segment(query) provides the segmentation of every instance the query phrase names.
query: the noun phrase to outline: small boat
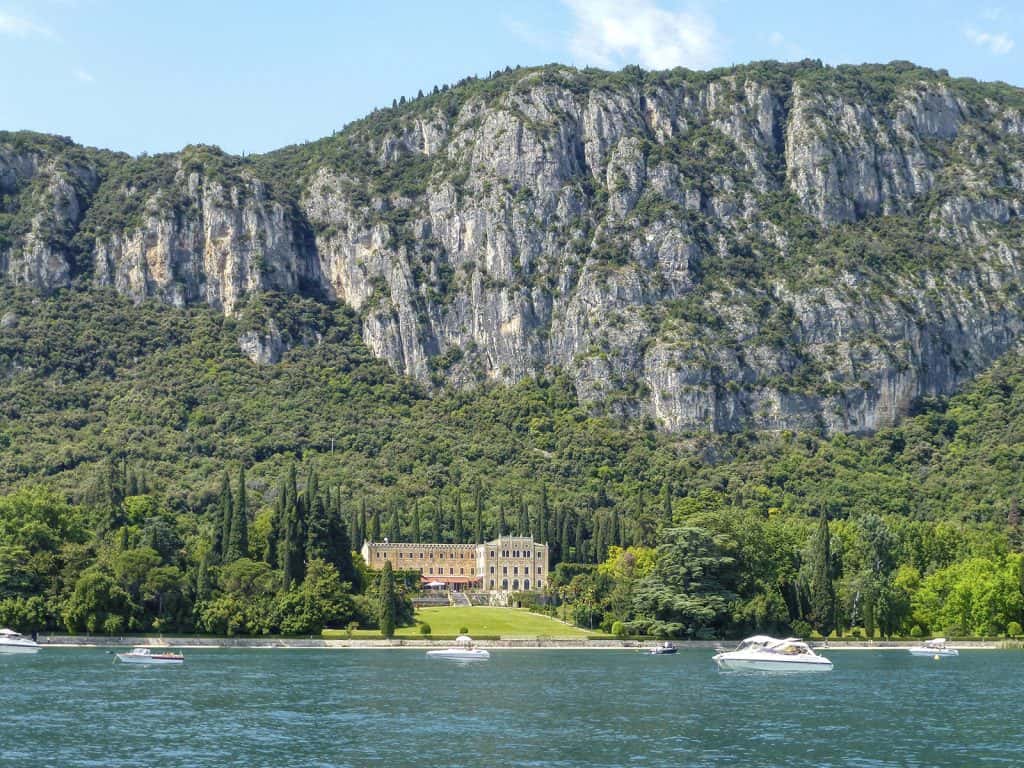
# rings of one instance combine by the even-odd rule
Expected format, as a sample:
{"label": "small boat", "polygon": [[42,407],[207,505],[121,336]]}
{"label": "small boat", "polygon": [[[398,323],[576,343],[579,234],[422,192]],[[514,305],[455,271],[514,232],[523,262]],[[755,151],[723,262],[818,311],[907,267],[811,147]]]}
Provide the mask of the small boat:
{"label": "small boat", "polygon": [[733,671],[808,672],[822,672],[831,671],[833,667],[832,661],[815,653],[807,643],[797,638],[778,639],[768,636],[757,635],[746,639],[733,651],[722,651],[712,658],[720,670]]}
{"label": "small boat", "polygon": [[677,654],[678,648],[671,642],[667,641],[659,645],[653,647],[648,650],[649,655],[662,655]]}
{"label": "small boat", "polygon": [[490,655],[487,650],[476,648],[472,639],[467,635],[461,635],[456,638],[454,647],[427,651],[426,656],[429,658],[462,661],[481,661],[489,659]]}
{"label": "small boat", "polygon": [[955,657],[959,655],[958,649],[949,647],[945,638],[935,638],[930,640],[925,641],[920,645],[912,647],[908,649],[910,654],[915,656],[930,657]]}
{"label": "small boat", "polygon": [[33,654],[39,651],[40,647],[35,641],[7,628],[4,628],[0,630],[0,654]]}
{"label": "small boat", "polygon": [[184,663],[184,657],[182,654],[169,651],[161,651],[154,654],[149,647],[135,647],[130,652],[120,653],[116,654],[116,658],[123,663],[157,665],[180,664]]}

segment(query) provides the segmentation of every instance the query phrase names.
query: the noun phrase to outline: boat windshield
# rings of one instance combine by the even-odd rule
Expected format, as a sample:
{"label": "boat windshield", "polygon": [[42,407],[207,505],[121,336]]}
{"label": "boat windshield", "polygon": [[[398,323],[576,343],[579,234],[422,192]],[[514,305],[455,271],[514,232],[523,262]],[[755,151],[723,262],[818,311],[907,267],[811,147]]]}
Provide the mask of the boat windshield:
{"label": "boat windshield", "polygon": [[738,651],[751,650],[755,650],[767,647],[780,641],[769,636],[753,636],[742,641],[736,650]]}
{"label": "boat windshield", "polygon": [[787,655],[814,655],[809,646],[803,641],[793,638],[787,638],[787,639],[779,641],[765,649],[772,652]]}

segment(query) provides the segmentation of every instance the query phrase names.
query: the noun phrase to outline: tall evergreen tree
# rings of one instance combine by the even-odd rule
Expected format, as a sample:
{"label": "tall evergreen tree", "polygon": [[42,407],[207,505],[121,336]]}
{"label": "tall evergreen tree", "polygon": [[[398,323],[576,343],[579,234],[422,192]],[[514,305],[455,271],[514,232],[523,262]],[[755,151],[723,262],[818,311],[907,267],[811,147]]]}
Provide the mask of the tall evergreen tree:
{"label": "tall evergreen tree", "polygon": [[436,499],[433,512],[433,543],[443,543],[443,504],[440,492]]}
{"label": "tall evergreen tree", "polygon": [[808,562],[808,621],[815,630],[826,637],[835,627],[835,595],[832,572],[830,537],[827,513],[823,510],[820,515],[819,525],[812,538]]}
{"label": "tall evergreen tree", "polygon": [[546,484],[542,484],[540,498],[538,506],[533,536],[535,541],[547,543],[550,539],[547,528],[549,517],[549,510]]}
{"label": "tall evergreen tree", "polygon": [[375,508],[372,513],[370,540],[376,542],[381,541],[381,528],[380,509]]}
{"label": "tall evergreen tree", "polygon": [[385,638],[390,638],[394,635],[396,620],[396,588],[394,576],[390,561],[385,561],[384,566],[379,576],[380,582],[378,598],[378,620],[381,633]]}
{"label": "tall evergreen tree", "polygon": [[263,560],[269,565],[276,567],[278,563],[278,548],[280,527],[283,516],[284,486],[283,483],[275,497],[274,505],[266,537],[266,541]]}
{"label": "tall evergreen tree", "polygon": [[503,504],[499,504],[499,511],[497,525],[497,535],[499,538],[505,535],[507,529]]}
{"label": "tall evergreen tree", "polygon": [[672,500],[673,492],[672,486],[670,480],[664,483],[662,494],[662,525],[665,527],[672,527],[674,523]]}
{"label": "tall evergreen tree", "polygon": [[412,541],[416,543],[422,543],[422,537],[419,501],[415,500],[413,507],[412,530]]}
{"label": "tall evergreen tree", "polygon": [[226,470],[223,475],[219,500],[219,530],[215,537],[216,554],[220,557],[222,561],[226,561],[233,517],[233,498],[231,490],[230,478]]}
{"label": "tall evergreen tree", "polygon": [[475,481],[474,492],[475,530],[475,544],[482,544],[484,539],[483,524],[483,489],[479,478]]}
{"label": "tall evergreen tree", "polygon": [[398,505],[393,500],[390,505],[389,526],[388,535],[390,542],[398,542],[402,540]]}
{"label": "tall evergreen tree", "polygon": [[528,507],[524,498],[520,497],[519,502],[519,517],[518,532],[520,536],[530,536],[530,528]]}
{"label": "tall evergreen tree", "polygon": [[238,489],[234,499],[230,525],[230,530],[227,542],[225,562],[232,562],[237,559],[249,556],[248,527],[248,510],[245,471],[244,465],[239,470]]}
{"label": "tall evergreen tree", "polygon": [[328,514],[323,498],[318,496],[311,499],[306,524],[305,556],[306,562],[315,558],[331,562],[330,543],[330,523]]}
{"label": "tall evergreen tree", "polygon": [[463,514],[461,502],[461,493],[457,488],[455,492],[454,513],[454,542],[460,544],[464,542],[464,527]]}
{"label": "tall evergreen tree", "polygon": [[581,516],[576,522],[575,539],[574,543],[575,549],[575,562],[583,563],[587,561],[585,543],[585,530],[583,520]]}
{"label": "tall evergreen tree", "polygon": [[566,562],[570,562],[574,561],[571,550],[572,541],[571,536],[573,530],[571,516],[568,512],[564,512],[562,516],[562,524],[560,536],[560,545],[561,561]]}

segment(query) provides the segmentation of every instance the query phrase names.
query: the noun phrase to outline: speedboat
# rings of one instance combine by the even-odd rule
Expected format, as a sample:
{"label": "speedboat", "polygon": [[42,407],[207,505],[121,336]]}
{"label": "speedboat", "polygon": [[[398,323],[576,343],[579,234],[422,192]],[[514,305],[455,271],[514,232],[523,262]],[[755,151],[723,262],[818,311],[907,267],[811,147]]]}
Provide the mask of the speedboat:
{"label": "speedboat", "polygon": [[648,653],[651,655],[665,655],[677,653],[677,647],[671,642],[667,641],[659,645],[655,646],[649,649]]}
{"label": "speedboat", "polygon": [[135,647],[130,652],[120,653],[116,654],[116,658],[123,663],[157,665],[180,664],[184,663],[184,657],[182,654],[169,651],[161,651],[154,654],[149,647]]}
{"label": "speedboat", "polygon": [[778,639],[768,636],[758,635],[743,640],[735,650],[718,652],[713,658],[720,670],[739,671],[806,672],[822,672],[831,671],[833,667],[832,661],[815,653],[807,643],[797,638]]}
{"label": "speedboat", "polygon": [[936,638],[925,641],[920,645],[912,647],[908,649],[910,653],[915,656],[937,657],[954,657],[959,655],[958,650],[954,648],[949,647],[945,638]]}
{"label": "speedboat", "polygon": [[456,638],[454,647],[427,651],[426,656],[430,658],[463,661],[482,661],[490,658],[489,651],[482,649],[476,648],[472,639],[467,635],[461,635]]}
{"label": "speedboat", "polygon": [[0,653],[8,653],[33,654],[39,651],[40,647],[35,641],[7,628],[0,629]]}

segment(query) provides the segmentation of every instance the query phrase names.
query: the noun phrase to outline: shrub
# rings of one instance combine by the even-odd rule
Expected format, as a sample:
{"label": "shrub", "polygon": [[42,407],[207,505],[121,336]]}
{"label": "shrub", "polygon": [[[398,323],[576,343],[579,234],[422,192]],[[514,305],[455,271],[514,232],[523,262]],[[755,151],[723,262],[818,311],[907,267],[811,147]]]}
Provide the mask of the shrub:
{"label": "shrub", "polygon": [[358,621],[352,621],[347,624],[346,629],[346,635],[349,640],[351,640],[354,632],[359,626]]}
{"label": "shrub", "polygon": [[465,626],[464,626],[460,628],[459,633],[464,635],[468,635],[469,633],[469,628]]}
{"label": "shrub", "polygon": [[1024,633],[1022,630],[1021,624],[1015,621],[1010,621],[1007,626],[1006,632],[1008,636],[1013,637],[1018,637]]}
{"label": "shrub", "polygon": [[621,621],[614,621],[611,626],[611,634],[617,637],[621,637],[625,635],[625,627]]}
{"label": "shrub", "polygon": [[855,627],[851,629],[850,634],[853,638],[859,639],[864,636],[864,630],[860,627]]}
{"label": "shrub", "polygon": [[923,633],[922,629],[919,625],[915,624],[910,631],[910,636],[914,638],[918,638],[922,637]]}
{"label": "shrub", "polygon": [[796,620],[791,623],[791,627],[794,634],[795,635],[802,638],[809,638],[813,630],[808,622],[801,620]]}
{"label": "shrub", "polygon": [[429,624],[425,622],[421,622],[419,626],[419,633],[422,635],[431,635],[431,628]]}

